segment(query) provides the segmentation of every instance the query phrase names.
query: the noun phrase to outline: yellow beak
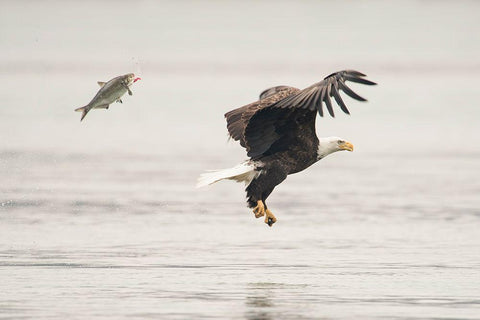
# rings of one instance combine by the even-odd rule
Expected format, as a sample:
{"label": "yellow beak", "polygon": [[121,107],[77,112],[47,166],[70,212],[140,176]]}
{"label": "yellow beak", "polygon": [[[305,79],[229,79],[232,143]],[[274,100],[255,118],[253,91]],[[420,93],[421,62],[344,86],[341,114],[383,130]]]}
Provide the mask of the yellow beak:
{"label": "yellow beak", "polygon": [[352,152],[354,148],[353,144],[349,142],[345,142],[339,146],[341,148],[339,149],[346,150]]}

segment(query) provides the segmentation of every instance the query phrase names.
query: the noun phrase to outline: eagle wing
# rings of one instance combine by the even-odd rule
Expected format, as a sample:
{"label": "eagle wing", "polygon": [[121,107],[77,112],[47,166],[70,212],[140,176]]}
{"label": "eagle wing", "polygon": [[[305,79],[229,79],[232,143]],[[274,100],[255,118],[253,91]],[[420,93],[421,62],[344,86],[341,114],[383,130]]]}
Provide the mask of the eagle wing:
{"label": "eagle wing", "polygon": [[[345,70],[331,74],[320,81],[303,90],[288,87],[275,93],[269,93],[269,88],[261,94],[266,93],[266,98],[257,102],[232,111],[226,114],[228,124],[230,117],[242,119],[236,122],[237,126],[232,125],[229,129],[230,135],[236,140],[240,140],[241,145],[246,148],[249,157],[256,158],[268,152],[277,151],[289,148],[291,140],[302,134],[302,130],[306,131],[316,139],[314,128],[316,112],[323,117],[323,104],[324,102],[330,115],[334,117],[333,105],[330,99],[332,96],[343,112],[350,114],[339,93],[340,89],[355,100],[366,101],[347,86],[345,82],[350,81],[367,85],[376,85],[374,82],[364,79],[365,75],[357,71],[351,70]],[[269,150],[274,146],[275,150]],[[242,113],[239,117],[240,110]]]}
{"label": "eagle wing", "polygon": [[296,89],[290,92],[292,94],[297,91],[299,91],[299,89],[293,88],[288,86],[280,85],[281,86],[277,86],[269,88],[265,90],[260,94],[259,98],[260,100],[265,99],[282,91],[289,89]]}
{"label": "eagle wing", "polygon": [[261,93],[260,100],[255,102],[233,110],[226,113],[225,116],[227,123],[227,127],[230,137],[236,141],[239,141],[241,145],[246,148],[245,130],[251,118],[256,112],[265,108],[286,97],[295,93],[300,92],[300,89],[286,86],[279,86],[268,89]]}

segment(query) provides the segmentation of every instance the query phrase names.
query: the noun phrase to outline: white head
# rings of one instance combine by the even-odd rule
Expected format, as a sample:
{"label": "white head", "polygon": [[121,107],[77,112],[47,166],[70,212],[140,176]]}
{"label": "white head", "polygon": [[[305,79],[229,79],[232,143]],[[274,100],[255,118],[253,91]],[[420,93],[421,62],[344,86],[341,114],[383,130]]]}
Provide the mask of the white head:
{"label": "white head", "polygon": [[327,137],[325,138],[320,138],[319,141],[319,145],[317,153],[318,157],[318,161],[319,160],[330,154],[334,152],[345,150],[349,151],[353,151],[353,145],[349,142],[341,138],[337,137]]}

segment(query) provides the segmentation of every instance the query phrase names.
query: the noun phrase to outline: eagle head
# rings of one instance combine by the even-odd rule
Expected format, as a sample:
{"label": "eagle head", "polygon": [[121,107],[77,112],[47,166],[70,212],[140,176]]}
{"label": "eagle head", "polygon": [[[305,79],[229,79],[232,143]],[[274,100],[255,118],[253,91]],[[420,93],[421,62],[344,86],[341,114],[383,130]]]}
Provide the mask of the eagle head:
{"label": "eagle head", "polygon": [[346,150],[351,152],[354,148],[352,143],[349,142],[344,139],[337,137],[328,137],[326,138],[320,138],[319,141],[319,147],[318,145],[317,155],[319,160],[330,154],[335,152],[340,151]]}

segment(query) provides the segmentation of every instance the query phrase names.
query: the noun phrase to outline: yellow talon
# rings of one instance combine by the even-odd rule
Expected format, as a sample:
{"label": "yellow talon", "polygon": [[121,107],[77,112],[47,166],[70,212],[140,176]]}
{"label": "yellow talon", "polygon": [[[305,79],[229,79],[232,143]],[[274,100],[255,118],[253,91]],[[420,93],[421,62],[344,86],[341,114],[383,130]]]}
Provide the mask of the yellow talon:
{"label": "yellow talon", "polygon": [[257,218],[261,217],[265,215],[265,208],[263,202],[264,201],[258,200],[257,202],[257,206],[253,209],[253,213],[254,213],[256,218]]}
{"label": "yellow talon", "polygon": [[266,210],[265,223],[267,224],[271,227],[277,220],[273,213],[268,209]]}

